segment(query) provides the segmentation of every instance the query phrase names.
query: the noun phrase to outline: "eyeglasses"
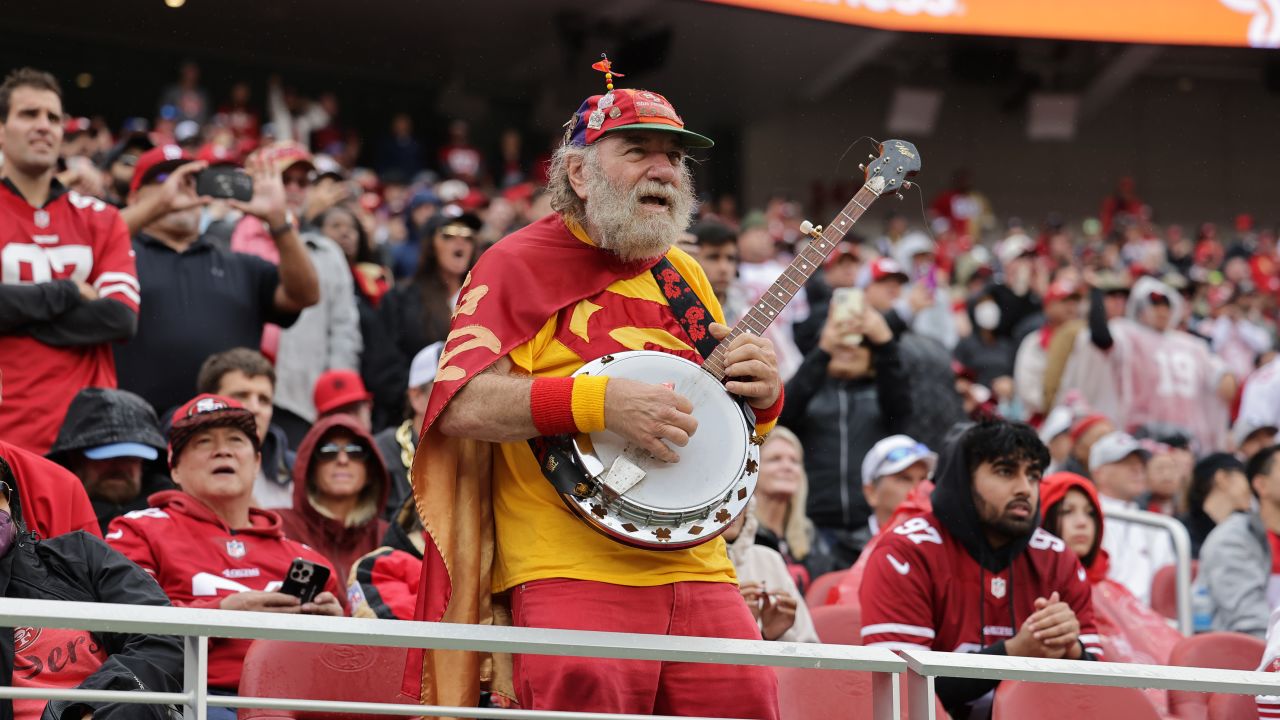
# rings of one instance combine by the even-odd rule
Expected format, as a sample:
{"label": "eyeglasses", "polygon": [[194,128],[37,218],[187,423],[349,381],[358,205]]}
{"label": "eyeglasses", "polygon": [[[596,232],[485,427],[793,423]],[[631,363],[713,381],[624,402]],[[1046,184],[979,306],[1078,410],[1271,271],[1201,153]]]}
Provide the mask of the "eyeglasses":
{"label": "eyeglasses", "polygon": [[318,458],[322,461],[332,461],[337,459],[340,453],[345,453],[349,459],[357,461],[365,459],[368,454],[368,450],[363,445],[357,444],[351,444],[341,445],[334,443],[328,443],[323,445],[317,450]]}
{"label": "eyeglasses", "polygon": [[471,240],[474,236],[474,232],[469,229],[450,229],[440,231],[440,237],[445,240],[458,238],[462,239]]}

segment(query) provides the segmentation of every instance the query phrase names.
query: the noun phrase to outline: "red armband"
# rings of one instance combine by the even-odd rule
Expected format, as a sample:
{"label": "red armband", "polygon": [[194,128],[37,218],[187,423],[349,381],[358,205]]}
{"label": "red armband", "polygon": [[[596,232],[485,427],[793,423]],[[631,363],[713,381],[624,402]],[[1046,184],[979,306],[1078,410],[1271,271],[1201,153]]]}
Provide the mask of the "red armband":
{"label": "red armband", "polygon": [[572,403],[574,378],[569,377],[561,378],[537,378],[532,382],[530,397],[531,413],[534,424],[539,433],[544,436],[552,436],[577,432]]}
{"label": "red armband", "polygon": [[762,409],[752,408],[758,425],[766,424],[777,420],[781,413],[784,402],[784,388],[780,386],[778,396],[774,403],[767,408]]}

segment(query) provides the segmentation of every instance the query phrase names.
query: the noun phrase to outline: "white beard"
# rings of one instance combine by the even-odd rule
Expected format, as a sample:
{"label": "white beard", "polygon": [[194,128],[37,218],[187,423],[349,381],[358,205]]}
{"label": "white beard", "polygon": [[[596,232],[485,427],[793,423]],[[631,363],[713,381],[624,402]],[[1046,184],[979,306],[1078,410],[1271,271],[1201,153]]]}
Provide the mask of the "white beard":
{"label": "white beard", "polygon": [[[590,170],[585,207],[586,222],[600,235],[593,238],[601,247],[618,255],[622,260],[630,262],[662,256],[674,244],[689,225],[695,202],[690,175],[687,167],[681,165],[679,187],[650,180],[641,181],[628,191],[611,183],[597,159],[593,157],[588,161]],[[641,209],[640,197],[655,196],[666,200],[667,212],[658,214],[651,214]]]}

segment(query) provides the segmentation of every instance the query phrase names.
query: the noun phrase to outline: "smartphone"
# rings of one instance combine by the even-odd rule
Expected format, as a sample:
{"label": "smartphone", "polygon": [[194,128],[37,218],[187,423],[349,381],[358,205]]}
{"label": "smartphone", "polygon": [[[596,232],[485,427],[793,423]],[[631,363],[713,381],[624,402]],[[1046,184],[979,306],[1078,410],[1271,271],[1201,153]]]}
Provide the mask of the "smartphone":
{"label": "smartphone", "polygon": [[329,568],[299,557],[293,560],[280,592],[297,597],[304,603],[312,602],[318,594],[322,592],[330,574]]}
{"label": "smartphone", "polygon": [[[830,311],[834,322],[845,322],[861,316],[865,309],[864,294],[862,288],[836,288],[833,292]],[[841,339],[841,343],[850,346],[856,346],[862,343],[862,335],[858,333],[847,333]]]}
{"label": "smartphone", "polygon": [[253,198],[253,181],[251,176],[237,168],[225,166],[214,166],[199,172],[196,179],[196,191],[198,195],[222,199],[234,199],[247,202]]}

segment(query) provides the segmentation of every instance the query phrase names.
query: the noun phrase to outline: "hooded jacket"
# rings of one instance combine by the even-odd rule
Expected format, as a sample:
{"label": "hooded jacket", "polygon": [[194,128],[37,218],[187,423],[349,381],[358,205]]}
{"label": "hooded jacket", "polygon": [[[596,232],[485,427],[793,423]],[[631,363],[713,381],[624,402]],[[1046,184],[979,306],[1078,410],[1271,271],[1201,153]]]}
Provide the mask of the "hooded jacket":
{"label": "hooded jacket", "polygon": [[745,513],[745,522],[738,536],[728,547],[728,553],[737,573],[740,583],[756,582],[763,583],[767,589],[776,589],[785,592],[798,600],[794,621],[791,627],[775,640],[789,642],[820,642],[804,599],[791,576],[784,559],[777,551],[756,544],[756,534],[760,524],[751,509]]}
{"label": "hooded jacket", "polygon": [[25,504],[22,511],[13,513],[15,518],[21,517],[27,527],[41,537],[50,538],[81,529],[101,538],[101,532],[87,494],[78,478],[63,467],[40,456],[0,440],[0,459],[10,465],[15,476],[23,480]]}
{"label": "hooded jacket", "polygon": [[[328,567],[328,560],[310,547],[285,538],[278,514],[255,508],[249,510],[250,526],[232,530],[205,504],[183,491],[164,491],[151,496],[149,508],[127,514],[112,521],[107,537],[109,543],[153,577],[176,607],[219,608],[226,597],[243,591],[276,591],[281,587],[294,558],[300,557]],[[209,651],[208,687],[233,691],[238,688],[243,660],[252,640],[210,638]],[[337,576],[332,572],[324,590],[343,598]]]}
{"label": "hooded jacket", "polygon": [[[337,571],[340,582],[345,582],[352,564],[359,558],[379,546],[389,525],[381,516],[389,490],[389,478],[385,463],[372,436],[361,428],[355,418],[345,415],[334,415],[322,419],[312,427],[300,444],[293,470],[294,507],[279,511],[286,537],[305,543],[327,557]],[[336,430],[341,430],[357,438],[370,452],[365,459],[366,481],[357,509],[345,521],[332,517],[319,506],[314,492],[314,471],[317,450],[327,436]]]}
{"label": "hooded jacket", "polygon": [[158,452],[158,461],[144,462],[141,489],[136,497],[123,503],[117,503],[103,499],[89,498],[103,534],[111,520],[125,513],[147,507],[147,498],[158,491],[176,489],[162,465],[167,446],[154,410],[142,397],[128,391],[102,388],[85,388],[78,393],[72,401],[54,444],[46,457],[69,469],[79,453],[89,449],[116,443],[136,443],[153,448]]}
{"label": "hooded jacket", "polygon": [[[1081,561],[1092,589],[1091,597],[1100,642],[1108,661],[1167,665],[1172,649],[1184,636],[1169,626],[1165,619],[1140,601],[1122,585],[1107,578],[1110,556],[1102,547],[1105,525],[1101,504],[1092,483],[1075,473],[1061,472],[1046,477],[1041,484],[1042,517],[1050,515],[1054,507],[1064,499],[1068,491],[1075,489],[1085,494],[1092,506],[1097,525],[1092,548]],[[1161,707],[1168,705],[1163,691],[1147,690],[1147,695]]]}
{"label": "hooded jacket", "polygon": [[[0,633],[0,683],[6,686],[180,692],[184,653],[177,638],[169,636],[123,633],[100,633],[42,628],[21,627]],[[170,603],[158,586],[142,570],[94,536],[76,531],[43,541],[18,522],[18,534],[9,552],[0,558],[0,595],[8,598],[166,606]],[[163,706],[65,701],[48,701],[42,719],[79,718],[88,712],[103,720],[168,717]],[[15,490],[10,501],[12,517],[21,519],[25,477],[19,468],[11,468]],[[13,700],[0,700],[0,720],[14,718]]]}
{"label": "hooded jacket", "polygon": [[[1078,617],[1084,660],[1101,655],[1085,571],[1060,539],[1041,529],[994,549],[986,538],[972,495],[972,481],[961,442],[947,444],[934,477],[936,485],[931,498],[932,511],[911,518],[881,535],[870,552],[859,591],[862,614],[862,638],[865,646],[1006,655],[1005,641],[1013,637],[1034,610],[1034,600],[1058,592]],[[999,681],[938,678],[938,695],[952,717],[967,718],[970,704],[994,689]]]}

